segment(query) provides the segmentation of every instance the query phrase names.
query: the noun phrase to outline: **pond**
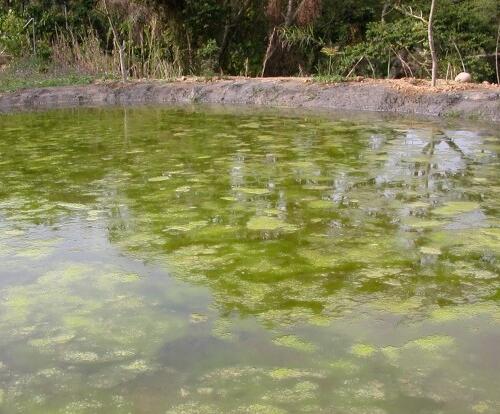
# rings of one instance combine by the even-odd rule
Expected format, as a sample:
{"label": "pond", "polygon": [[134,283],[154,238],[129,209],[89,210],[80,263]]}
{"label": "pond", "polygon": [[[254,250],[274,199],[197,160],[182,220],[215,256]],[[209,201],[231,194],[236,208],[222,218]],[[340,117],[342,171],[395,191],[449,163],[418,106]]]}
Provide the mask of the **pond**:
{"label": "pond", "polygon": [[283,414],[287,413],[374,414],[430,413],[434,414],[499,413],[500,269],[500,137],[493,127],[409,119],[228,109],[146,108],[79,109],[0,115],[0,413],[48,413]]}

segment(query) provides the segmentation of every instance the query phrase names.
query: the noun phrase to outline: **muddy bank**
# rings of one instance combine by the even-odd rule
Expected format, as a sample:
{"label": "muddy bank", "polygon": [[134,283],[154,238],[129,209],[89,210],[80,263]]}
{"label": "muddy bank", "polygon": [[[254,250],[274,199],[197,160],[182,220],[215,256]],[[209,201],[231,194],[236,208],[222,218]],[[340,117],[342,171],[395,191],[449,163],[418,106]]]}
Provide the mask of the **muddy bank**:
{"label": "muddy bank", "polygon": [[296,79],[231,79],[211,82],[181,81],[177,82],[141,82],[126,84],[113,83],[78,86],[31,89],[0,95],[0,111],[9,111],[19,109],[39,109],[57,107],[85,105],[176,104],[204,103],[211,104],[239,104],[302,108],[320,108],[349,111],[368,111],[477,119],[500,122],[500,88],[479,86],[442,88],[437,91],[399,82],[357,82],[327,85]]}

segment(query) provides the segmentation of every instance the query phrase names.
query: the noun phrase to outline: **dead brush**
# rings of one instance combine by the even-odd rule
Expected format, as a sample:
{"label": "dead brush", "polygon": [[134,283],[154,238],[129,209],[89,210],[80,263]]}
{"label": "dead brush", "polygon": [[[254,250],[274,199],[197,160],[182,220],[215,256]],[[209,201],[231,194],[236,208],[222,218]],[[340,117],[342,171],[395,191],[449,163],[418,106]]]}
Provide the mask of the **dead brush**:
{"label": "dead brush", "polygon": [[52,58],[56,67],[66,71],[74,71],[80,73],[98,77],[105,76],[111,76],[119,74],[119,61],[115,53],[108,54],[101,48],[99,39],[97,34],[94,30],[89,29],[86,34],[78,38],[71,33],[58,32],[52,44]]}

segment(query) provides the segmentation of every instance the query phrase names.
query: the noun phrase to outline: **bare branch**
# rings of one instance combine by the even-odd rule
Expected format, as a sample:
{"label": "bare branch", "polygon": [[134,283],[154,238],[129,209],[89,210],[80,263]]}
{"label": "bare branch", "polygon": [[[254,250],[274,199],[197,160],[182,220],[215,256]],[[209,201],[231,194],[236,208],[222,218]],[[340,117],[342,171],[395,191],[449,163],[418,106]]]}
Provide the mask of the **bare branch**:
{"label": "bare branch", "polygon": [[424,12],[420,11],[420,14],[416,14],[411,6],[406,6],[408,7],[395,5],[394,8],[396,10],[407,16],[412,17],[421,21],[427,25],[428,24],[428,20],[424,18],[423,13]]}

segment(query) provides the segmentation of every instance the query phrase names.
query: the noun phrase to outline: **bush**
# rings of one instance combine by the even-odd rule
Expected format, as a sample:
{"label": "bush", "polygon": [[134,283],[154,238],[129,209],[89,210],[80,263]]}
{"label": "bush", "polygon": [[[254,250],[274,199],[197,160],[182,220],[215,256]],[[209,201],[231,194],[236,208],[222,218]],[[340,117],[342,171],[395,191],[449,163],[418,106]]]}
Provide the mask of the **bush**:
{"label": "bush", "polygon": [[20,56],[25,52],[28,45],[25,34],[23,32],[23,28],[25,23],[23,19],[15,15],[13,11],[9,10],[6,14],[0,16],[0,53],[5,53],[14,56]]}

